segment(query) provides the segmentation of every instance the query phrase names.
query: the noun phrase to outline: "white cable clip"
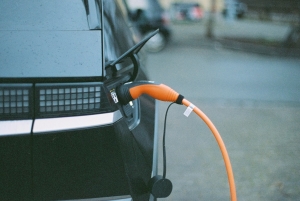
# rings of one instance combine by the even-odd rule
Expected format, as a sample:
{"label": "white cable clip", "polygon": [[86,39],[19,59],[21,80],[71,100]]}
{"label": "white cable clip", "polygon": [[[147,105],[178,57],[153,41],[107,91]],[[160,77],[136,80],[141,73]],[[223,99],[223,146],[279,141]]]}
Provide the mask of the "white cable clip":
{"label": "white cable clip", "polygon": [[187,117],[189,116],[195,107],[196,106],[191,103],[187,108],[183,114]]}

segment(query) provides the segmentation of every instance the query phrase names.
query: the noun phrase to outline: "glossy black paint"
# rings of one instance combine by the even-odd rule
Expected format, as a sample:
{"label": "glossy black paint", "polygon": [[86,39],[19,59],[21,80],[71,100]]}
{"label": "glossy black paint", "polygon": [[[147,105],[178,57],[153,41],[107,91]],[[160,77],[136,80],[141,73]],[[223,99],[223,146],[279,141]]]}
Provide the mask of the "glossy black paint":
{"label": "glossy black paint", "polygon": [[107,197],[115,195],[123,195],[130,194],[119,145],[113,125],[108,127],[98,128],[52,133],[45,133],[33,136],[33,178],[34,200],[56,200],[101,197]]}
{"label": "glossy black paint", "polygon": [[31,139],[30,135],[18,136],[0,137],[0,186],[0,190],[1,200],[30,200],[32,194],[32,190],[31,185],[32,185],[31,178],[32,169],[31,158]]}

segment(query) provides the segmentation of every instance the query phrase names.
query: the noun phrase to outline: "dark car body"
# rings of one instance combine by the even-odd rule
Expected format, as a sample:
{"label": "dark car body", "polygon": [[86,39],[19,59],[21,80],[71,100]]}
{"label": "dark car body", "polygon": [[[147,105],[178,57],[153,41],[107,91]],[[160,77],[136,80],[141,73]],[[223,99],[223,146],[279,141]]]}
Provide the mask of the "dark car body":
{"label": "dark car body", "polygon": [[[122,11],[122,1],[104,0],[102,5],[102,0],[41,0],[37,1],[27,0],[3,0],[0,4],[0,167],[0,200],[77,200],[95,198],[102,200],[149,200],[150,195],[147,188],[147,183],[156,170],[154,145],[155,141],[155,101],[145,96],[125,106],[119,104],[115,96],[114,89],[119,85],[131,79],[134,67],[129,59],[116,66],[117,71],[113,76],[104,68],[111,61],[116,59],[134,45],[133,35],[127,25],[125,12]],[[147,77],[141,66],[135,80],[146,80]]]}

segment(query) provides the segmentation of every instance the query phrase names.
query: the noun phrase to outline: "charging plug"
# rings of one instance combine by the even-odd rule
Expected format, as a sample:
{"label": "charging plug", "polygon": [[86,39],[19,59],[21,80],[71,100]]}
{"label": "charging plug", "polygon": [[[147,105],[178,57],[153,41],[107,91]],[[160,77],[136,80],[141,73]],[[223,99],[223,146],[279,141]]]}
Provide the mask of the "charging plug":
{"label": "charging plug", "polygon": [[178,104],[182,104],[182,101],[184,97],[169,87],[163,84],[157,84],[153,82],[145,81],[138,81],[136,82],[132,82],[126,83],[116,88],[116,92],[119,100],[121,104],[125,105],[129,102],[133,100],[138,98],[141,94],[146,94],[150,96],[155,99],[163,101],[172,102],[174,102]]}

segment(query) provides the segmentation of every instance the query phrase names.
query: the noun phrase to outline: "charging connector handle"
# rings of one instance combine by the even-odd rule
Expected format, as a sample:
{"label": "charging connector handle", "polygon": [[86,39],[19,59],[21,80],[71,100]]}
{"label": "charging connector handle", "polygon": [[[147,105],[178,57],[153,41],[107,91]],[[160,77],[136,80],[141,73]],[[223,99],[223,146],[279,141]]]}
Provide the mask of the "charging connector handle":
{"label": "charging connector handle", "polygon": [[150,96],[155,99],[163,101],[172,102],[174,102],[178,104],[182,104],[182,101],[184,97],[175,91],[171,88],[163,84],[159,84],[149,81],[138,81],[136,82],[129,82],[117,87],[116,91],[118,96],[118,98],[121,104],[125,105],[129,102],[133,100],[138,98],[141,94],[146,94]]}

